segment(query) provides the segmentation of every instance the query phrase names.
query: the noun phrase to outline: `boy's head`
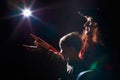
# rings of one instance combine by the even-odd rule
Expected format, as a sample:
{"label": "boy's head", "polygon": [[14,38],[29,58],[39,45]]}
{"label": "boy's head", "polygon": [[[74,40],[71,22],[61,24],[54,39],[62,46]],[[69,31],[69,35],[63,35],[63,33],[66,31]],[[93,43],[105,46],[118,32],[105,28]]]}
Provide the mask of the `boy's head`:
{"label": "boy's head", "polygon": [[78,32],[72,32],[70,33],[69,33],[64,36],[60,39],[59,44],[61,51],[61,52],[65,58],[69,58],[78,57],[78,55],[82,45],[82,42],[80,36]]}

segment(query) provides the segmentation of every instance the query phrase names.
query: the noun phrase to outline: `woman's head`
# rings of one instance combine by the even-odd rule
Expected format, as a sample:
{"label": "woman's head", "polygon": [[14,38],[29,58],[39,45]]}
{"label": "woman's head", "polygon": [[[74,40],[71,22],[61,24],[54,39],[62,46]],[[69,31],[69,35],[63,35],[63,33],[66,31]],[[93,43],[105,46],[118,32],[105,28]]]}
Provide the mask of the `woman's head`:
{"label": "woman's head", "polygon": [[78,57],[78,54],[81,48],[82,44],[80,36],[78,32],[72,32],[70,33],[69,33],[64,36],[60,39],[59,44],[61,51],[61,52],[65,58],[69,58]]}

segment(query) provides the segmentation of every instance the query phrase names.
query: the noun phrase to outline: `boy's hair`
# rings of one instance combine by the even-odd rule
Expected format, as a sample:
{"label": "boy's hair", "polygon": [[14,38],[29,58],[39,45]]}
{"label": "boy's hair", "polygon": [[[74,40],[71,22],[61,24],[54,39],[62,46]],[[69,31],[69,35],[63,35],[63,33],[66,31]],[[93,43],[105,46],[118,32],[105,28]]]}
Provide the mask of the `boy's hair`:
{"label": "boy's hair", "polygon": [[80,36],[78,32],[73,32],[69,33],[64,36],[60,39],[59,45],[60,47],[64,45],[68,46],[69,47],[73,47],[79,54],[80,48],[81,50],[82,42]]}

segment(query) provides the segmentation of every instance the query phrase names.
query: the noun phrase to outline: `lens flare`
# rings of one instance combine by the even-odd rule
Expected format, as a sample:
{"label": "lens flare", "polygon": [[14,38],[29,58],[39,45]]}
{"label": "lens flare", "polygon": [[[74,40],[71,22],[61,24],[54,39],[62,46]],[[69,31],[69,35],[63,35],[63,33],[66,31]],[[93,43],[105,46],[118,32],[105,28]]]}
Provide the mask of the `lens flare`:
{"label": "lens flare", "polygon": [[32,11],[29,9],[25,9],[21,12],[23,12],[22,15],[23,13],[24,17],[30,17],[32,15]]}

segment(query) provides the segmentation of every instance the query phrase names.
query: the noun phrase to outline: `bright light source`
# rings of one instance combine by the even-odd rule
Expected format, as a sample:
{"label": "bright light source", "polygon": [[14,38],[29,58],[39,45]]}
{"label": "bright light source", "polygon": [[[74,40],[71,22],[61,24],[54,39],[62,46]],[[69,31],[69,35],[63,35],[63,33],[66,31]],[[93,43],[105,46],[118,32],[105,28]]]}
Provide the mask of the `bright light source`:
{"label": "bright light source", "polygon": [[31,13],[30,9],[24,9],[23,11],[23,15],[26,17],[28,17],[32,15],[32,11]]}

